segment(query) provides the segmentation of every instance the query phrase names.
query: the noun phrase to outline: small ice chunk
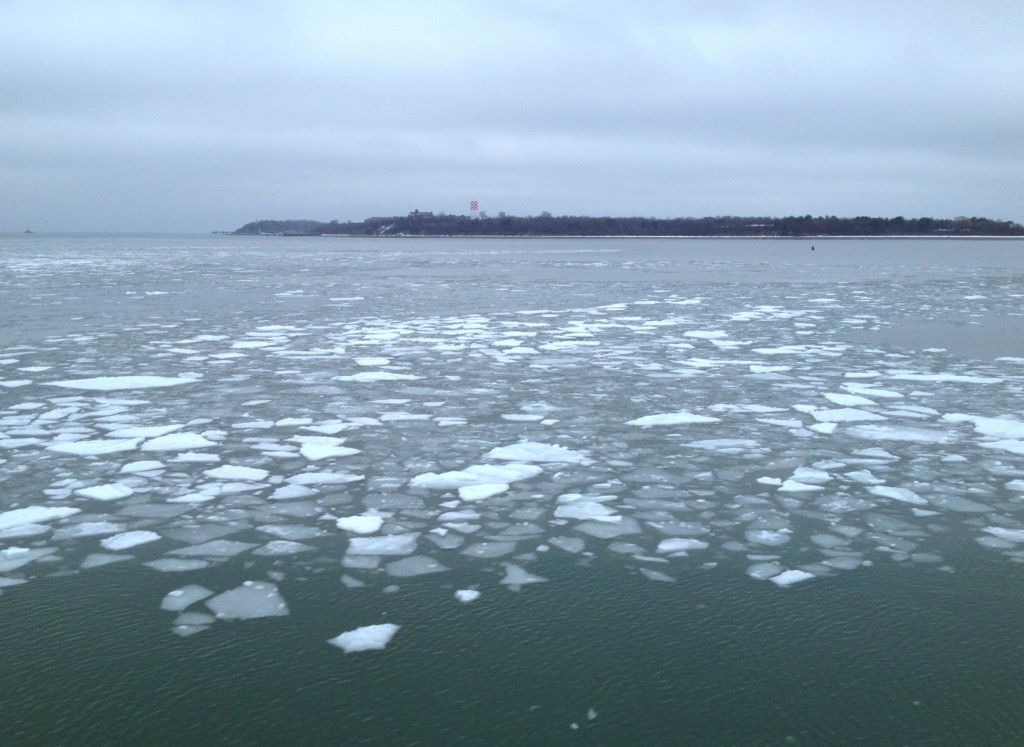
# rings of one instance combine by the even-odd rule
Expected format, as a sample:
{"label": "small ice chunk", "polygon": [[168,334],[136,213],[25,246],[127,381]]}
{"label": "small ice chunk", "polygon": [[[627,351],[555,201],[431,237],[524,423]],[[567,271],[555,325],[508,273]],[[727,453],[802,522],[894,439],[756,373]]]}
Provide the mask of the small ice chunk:
{"label": "small ice chunk", "polygon": [[466,604],[471,603],[480,598],[481,594],[478,590],[468,589],[460,589],[455,592],[455,598],[460,602]]}
{"label": "small ice chunk", "polygon": [[778,586],[783,587],[804,581],[814,577],[814,575],[805,571],[799,570],[788,570],[768,579]]}
{"label": "small ice chunk", "polygon": [[326,641],[347,653],[375,650],[383,650],[390,642],[401,626],[390,623],[383,623],[374,625],[364,626],[348,631]]}

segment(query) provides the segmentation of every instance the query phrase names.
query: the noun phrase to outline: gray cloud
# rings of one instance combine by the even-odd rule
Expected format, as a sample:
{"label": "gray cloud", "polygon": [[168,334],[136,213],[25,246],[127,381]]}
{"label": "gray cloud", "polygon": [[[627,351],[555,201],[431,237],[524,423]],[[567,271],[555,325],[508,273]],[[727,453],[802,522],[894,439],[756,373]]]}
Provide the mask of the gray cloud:
{"label": "gray cloud", "polygon": [[1024,61],[1017,38],[1024,16],[1018,2],[862,2],[842,5],[805,2],[433,2],[101,2],[90,4],[39,0],[12,3],[0,36],[0,230],[211,230],[265,217],[359,218],[420,208],[464,213],[473,197],[491,212],[673,215],[768,214],[979,215],[1024,220]]}

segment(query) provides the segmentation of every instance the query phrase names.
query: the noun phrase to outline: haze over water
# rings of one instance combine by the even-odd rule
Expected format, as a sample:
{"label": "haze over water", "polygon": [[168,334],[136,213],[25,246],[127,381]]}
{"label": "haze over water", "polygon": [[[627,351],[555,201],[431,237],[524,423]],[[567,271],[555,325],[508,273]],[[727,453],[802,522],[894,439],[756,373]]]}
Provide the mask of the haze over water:
{"label": "haze over water", "polygon": [[1024,738],[1020,605],[1024,551],[1024,347],[1021,342],[1024,255],[1020,241],[813,241],[759,240],[378,240],[229,237],[21,236],[0,239],[0,640],[4,641],[0,735],[11,744],[209,743],[476,744],[876,744],[1013,743]]}

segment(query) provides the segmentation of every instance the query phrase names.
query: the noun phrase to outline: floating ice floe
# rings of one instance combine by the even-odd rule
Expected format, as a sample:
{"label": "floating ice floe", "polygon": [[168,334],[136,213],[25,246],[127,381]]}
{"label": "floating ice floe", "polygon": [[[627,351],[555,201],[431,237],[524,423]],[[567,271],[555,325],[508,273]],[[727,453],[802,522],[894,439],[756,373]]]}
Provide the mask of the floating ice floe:
{"label": "floating ice floe", "polygon": [[345,653],[349,653],[376,650],[383,650],[390,642],[401,626],[390,623],[384,623],[360,627],[343,633],[326,641],[330,644],[342,649]]}
{"label": "floating ice floe", "polygon": [[1002,378],[947,373],[935,374],[897,373],[890,375],[891,379],[898,380],[920,382],[951,383],[966,383],[995,384],[1004,383]]}
{"label": "floating ice floe", "polygon": [[451,569],[430,556],[423,555],[414,555],[387,563],[385,569],[389,575],[402,578],[426,575],[448,571]]}
{"label": "floating ice floe", "polygon": [[319,485],[332,485],[345,484],[365,480],[365,476],[351,473],[327,472],[304,472],[288,477],[285,481],[291,484],[300,486]]}
{"label": "floating ice floe", "polygon": [[100,485],[79,489],[75,491],[78,495],[88,498],[101,501],[110,501],[119,500],[130,496],[134,493],[133,489],[125,485],[117,483]]}
{"label": "floating ice floe", "polygon": [[124,451],[135,450],[141,439],[94,439],[90,440],[73,441],[54,443],[48,446],[46,450],[82,456],[99,456]]}
{"label": "floating ice floe", "polygon": [[196,559],[172,558],[162,558],[144,563],[144,565],[154,570],[162,572],[185,572],[199,570],[209,567],[210,563],[208,561]]}
{"label": "floating ice floe", "polygon": [[720,418],[699,415],[684,411],[679,412],[644,416],[633,420],[627,421],[626,425],[645,427],[658,426],[664,426],[688,424],[699,424],[720,422]]}
{"label": "floating ice floe", "polygon": [[550,579],[530,573],[520,566],[512,563],[502,563],[505,569],[505,576],[498,582],[517,592],[523,585],[547,582]]}
{"label": "floating ice floe", "polygon": [[693,538],[674,537],[661,540],[658,544],[656,550],[657,553],[681,553],[696,550],[703,550],[709,547],[708,542]]}
{"label": "floating ice floe", "polygon": [[350,540],[347,555],[371,555],[375,556],[396,555],[408,555],[415,551],[419,536],[416,532],[375,537],[355,537]]}
{"label": "floating ice floe", "polygon": [[868,492],[874,495],[895,500],[906,503],[921,505],[925,505],[929,502],[910,489],[880,485],[868,487]]}
{"label": "floating ice floe", "polygon": [[143,451],[187,451],[195,449],[202,449],[218,445],[215,441],[210,440],[199,434],[193,433],[172,433],[167,435],[161,436],[145,441],[139,448]]}
{"label": "floating ice floe", "polygon": [[506,483],[482,483],[482,484],[462,486],[458,488],[459,498],[464,501],[473,502],[484,500],[507,492],[510,486]]}
{"label": "floating ice floe", "polygon": [[147,530],[135,530],[117,534],[100,541],[101,546],[108,550],[115,551],[119,551],[140,545],[149,543],[161,539],[161,537],[158,533]]}
{"label": "floating ice floe", "polygon": [[565,463],[590,463],[589,459],[582,453],[558,445],[527,441],[507,446],[493,448],[485,456],[489,458],[514,462]]}
{"label": "floating ice floe", "polygon": [[230,480],[257,481],[264,480],[270,474],[267,470],[249,467],[233,465],[224,465],[204,471],[207,476],[220,480]]}
{"label": "floating ice floe", "polygon": [[66,388],[107,391],[175,386],[200,381],[196,378],[137,375],[138,376],[117,376],[67,380],[52,382],[47,382],[47,385]]}
{"label": "floating ice floe", "polygon": [[468,486],[474,486],[507,484],[536,477],[543,472],[542,468],[529,464],[505,464],[503,465],[474,465],[462,470],[439,473],[425,473],[416,476],[410,480],[410,486],[441,490],[455,490]]}
{"label": "floating ice floe", "polygon": [[169,611],[182,611],[194,603],[212,596],[214,592],[202,586],[193,584],[172,591],[165,595],[161,603],[161,609]]}
{"label": "floating ice floe", "polygon": [[22,525],[37,524],[42,524],[71,516],[80,513],[81,509],[72,507],[42,506],[29,506],[0,513],[0,530]]}
{"label": "floating ice floe", "polygon": [[368,515],[353,516],[338,518],[335,523],[338,529],[358,534],[372,534],[380,530],[384,522],[384,518],[380,516]]}
{"label": "floating ice floe", "polygon": [[415,375],[384,371],[369,372],[369,371],[350,375],[333,377],[335,381],[369,383],[376,382],[407,381],[420,379],[421,377]]}
{"label": "floating ice floe", "polygon": [[270,582],[249,580],[235,588],[208,599],[205,604],[219,620],[237,620],[289,615],[289,608],[280,594],[276,585]]}
{"label": "floating ice floe", "polygon": [[955,440],[955,436],[947,431],[933,428],[895,425],[857,425],[849,428],[844,432],[859,438],[878,441],[896,441],[926,443],[936,444],[949,442]]}
{"label": "floating ice floe", "polygon": [[164,463],[156,460],[141,460],[128,463],[121,467],[120,472],[130,474],[159,470],[165,467]]}
{"label": "floating ice floe", "polygon": [[1001,527],[990,527],[983,527],[983,531],[995,537],[1014,543],[1024,543],[1024,529],[1012,529]]}
{"label": "floating ice floe", "polygon": [[0,550],[0,573],[5,573],[19,568],[41,558],[54,554],[57,549],[52,547],[36,548],[29,548],[16,546],[12,546]]}

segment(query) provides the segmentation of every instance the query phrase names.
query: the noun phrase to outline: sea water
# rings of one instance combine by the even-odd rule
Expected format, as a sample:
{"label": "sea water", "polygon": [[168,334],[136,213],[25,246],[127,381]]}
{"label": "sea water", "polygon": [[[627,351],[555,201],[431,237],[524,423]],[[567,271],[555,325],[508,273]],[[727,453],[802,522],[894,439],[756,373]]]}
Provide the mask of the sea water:
{"label": "sea water", "polygon": [[1022,612],[1024,544],[1024,242],[969,240],[727,240],[529,240],[32,236],[0,241],[0,738],[11,744],[211,743],[408,744],[880,744],[1013,743],[1024,739]]}

